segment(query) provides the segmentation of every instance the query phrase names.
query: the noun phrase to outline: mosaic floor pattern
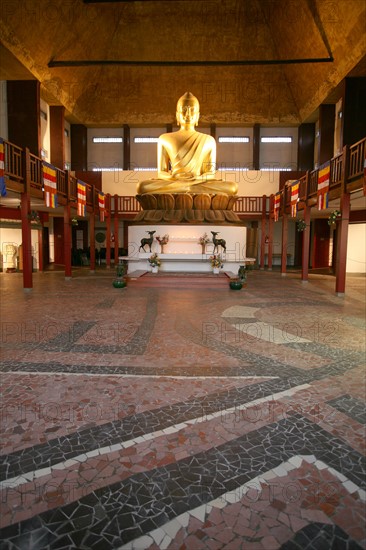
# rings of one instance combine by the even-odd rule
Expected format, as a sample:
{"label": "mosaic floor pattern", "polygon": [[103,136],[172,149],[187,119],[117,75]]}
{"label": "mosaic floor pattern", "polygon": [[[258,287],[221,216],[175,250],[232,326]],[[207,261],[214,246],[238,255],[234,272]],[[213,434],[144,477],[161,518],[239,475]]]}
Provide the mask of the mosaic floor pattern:
{"label": "mosaic floor pattern", "polygon": [[251,271],[246,288],[235,292],[227,286],[179,284],[164,286],[165,277],[139,285],[137,281],[123,289],[113,289],[114,271],[101,270],[93,275],[80,269],[69,282],[59,272],[35,273],[33,292],[24,293],[20,274],[1,274],[1,412],[1,510],[0,549],[19,550],[27,549],[234,550],[354,550],[366,548],[365,425],[365,278],[348,276],[346,297],[335,296],[333,277],[313,274],[305,285],[296,273],[283,277],[277,272]]}

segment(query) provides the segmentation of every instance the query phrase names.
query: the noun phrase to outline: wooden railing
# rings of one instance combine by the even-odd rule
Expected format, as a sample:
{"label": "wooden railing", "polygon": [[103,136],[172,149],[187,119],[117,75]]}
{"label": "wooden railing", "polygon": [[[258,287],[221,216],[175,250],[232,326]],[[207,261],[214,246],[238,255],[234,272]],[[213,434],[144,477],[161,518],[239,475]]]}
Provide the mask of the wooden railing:
{"label": "wooden railing", "polygon": [[[330,190],[341,189],[343,184],[346,191],[348,185],[352,185],[351,190],[354,191],[362,188],[366,147],[366,137],[356,143],[345,148],[343,152],[330,160]],[[30,191],[42,192],[43,185],[42,168],[42,160],[38,157],[10,142],[4,140],[5,152],[5,176],[18,184],[17,191],[19,191],[19,184],[25,184],[25,176],[24,171],[27,157],[29,153],[30,179],[29,177]],[[75,202],[77,198],[77,180],[72,175],[67,176],[67,171],[56,168],[57,193],[67,201]],[[233,209],[237,214],[245,214],[258,215],[268,211],[267,204],[263,210],[263,196],[256,197],[240,196],[235,203]],[[300,178],[299,199],[305,202],[316,197],[317,193],[319,169],[315,169]],[[134,196],[117,196],[117,214],[130,214],[139,212],[142,208]],[[87,205],[94,209],[98,209],[98,190],[93,185],[87,184]],[[285,188],[283,203],[285,207],[289,205],[291,197],[287,188]],[[115,211],[114,197],[112,197],[112,212]]]}
{"label": "wooden railing", "polygon": [[[356,189],[353,186],[352,191],[361,189],[363,184],[362,180],[364,172],[364,168],[366,145],[366,137],[355,144],[345,149],[339,154],[330,160],[330,177],[329,190],[333,191],[337,189],[341,189],[345,176],[345,171],[347,168],[345,165],[345,153],[348,160],[348,170],[345,189],[359,178],[360,182]],[[300,200],[306,202],[309,198],[313,198],[317,196],[319,169],[315,169],[298,180],[300,182],[299,197]],[[291,192],[290,187],[284,189],[283,205],[285,209],[289,207],[291,200]]]}
{"label": "wooden railing", "polygon": [[362,177],[364,170],[364,164],[366,156],[366,138],[349,147],[349,161],[348,180],[352,180],[358,177]]}
{"label": "wooden railing", "polygon": [[233,211],[238,214],[261,214],[263,206],[263,196],[239,196],[235,203],[234,202]]}
{"label": "wooden railing", "polygon": [[11,178],[18,182],[23,182],[23,150],[19,147],[7,141],[4,141],[5,157],[5,174]]}

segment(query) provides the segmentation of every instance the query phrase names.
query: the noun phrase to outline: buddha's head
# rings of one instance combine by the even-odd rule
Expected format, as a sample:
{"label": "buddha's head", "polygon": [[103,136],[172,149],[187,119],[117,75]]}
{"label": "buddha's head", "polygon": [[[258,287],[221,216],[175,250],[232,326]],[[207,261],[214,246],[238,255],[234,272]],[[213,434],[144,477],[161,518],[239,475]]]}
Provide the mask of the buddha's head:
{"label": "buddha's head", "polygon": [[177,103],[177,108],[176,112],[177,122],[178,126],[187,125],[192,125],[197,126],[199,118],[199,103],[197,98],[190,92],[186,92],[183,96],[181,96]]}

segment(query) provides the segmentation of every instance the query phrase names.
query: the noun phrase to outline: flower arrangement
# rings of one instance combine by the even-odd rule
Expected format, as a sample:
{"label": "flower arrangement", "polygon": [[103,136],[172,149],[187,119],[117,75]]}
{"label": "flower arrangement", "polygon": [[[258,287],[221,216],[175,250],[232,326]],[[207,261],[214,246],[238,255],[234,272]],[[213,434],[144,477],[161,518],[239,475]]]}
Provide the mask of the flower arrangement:
{"label": "flower arrangement", "polygon": [[210,256],[209,260],[212,268],[223,268],[223,264],[224,265],[220,254],[215,255],[211,256]]}
{"label": "flower arrangement", "polygon": [[210,240],[206,232],[200,237],[199,238],[198,243],[202,245],[206,245]]}
{"label": "flower arrangement", "polygon": [[339,210],[334,210],[330,215],[328,219],[328,225],[332,226],[333,224],[334,226],[337,220],[340,216],[341,215],[341,211]]}
{"label": "flower arrangement", "polygon": [[169,241],[169,235],[167,234],[166,233],[163,237],[157,236],[156,239],[159,243],[160,245],[164,245],[168,243]]}
{"label": "flower arrangement", "polygon": [[303,232],[306,228],[306,224],[305,220],[302,219],[297,222],[297,231],[299,232]]}
{"label": "flower arrangement", "polygon": [[148,259],[149,264],[153,267],[158,267],[161,265],[161,261],[157,253],[153,253]]}

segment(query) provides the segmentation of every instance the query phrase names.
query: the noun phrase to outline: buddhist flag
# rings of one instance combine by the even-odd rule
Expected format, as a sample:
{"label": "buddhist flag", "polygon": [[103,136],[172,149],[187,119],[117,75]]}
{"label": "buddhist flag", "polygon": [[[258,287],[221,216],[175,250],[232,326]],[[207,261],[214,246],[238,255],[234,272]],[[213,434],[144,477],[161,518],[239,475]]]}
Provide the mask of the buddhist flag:
{"label": "buddhist flag", "polygon": [[300,182],[297,182],[291,186],[291,217],[296,217],[297,213],[297,206],[299,195],[299,190]]}
{"label": "buddhist flag", "polygon": [[57,197],[56,174],[56,168],[49,164],[43,161],[42,165],[43,169],[43,179],[44,193],[45,203],[47,207],[56,208],[58,205]]}
{"label": "buddhist flag", "polygon": [[98,201],[100,216],[100,221],[102,222],[104,221],[105,213],[105,197],[104,193],[100,192],[98,192]]}
{"label": "buddhist flag", "polygon": [[5,152],[4,141],[1,137],[0,140],[0,195],[2,196],[6,196],[7,194],[5,182]]}
{"label": "buddhist flag", "polygon": [[274,217],[274,221],[277,222],[279,218],[280,205],[281,201],[281,192],[279,192],[275,194],[274,199],[273,213]]}
{"label": "buddhist flag", "polygon": [[328,197],[330,181],[330,162],[324,164],[319,168],[318,177],[318,186],[317,190],[318,202],[318,210],[322,210],[327,208],[328,204]]}
{"label": "buddhist flag", "polygon": [[86,184],[79,180],[77,182],[77,215],[85,217],[86,213]]}

